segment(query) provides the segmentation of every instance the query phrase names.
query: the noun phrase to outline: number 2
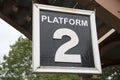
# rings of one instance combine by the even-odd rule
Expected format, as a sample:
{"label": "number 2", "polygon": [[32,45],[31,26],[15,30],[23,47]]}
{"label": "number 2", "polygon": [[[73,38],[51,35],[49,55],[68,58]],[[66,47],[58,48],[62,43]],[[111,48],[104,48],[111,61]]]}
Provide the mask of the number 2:
{"label": "number 2", "polygon": [[78,35],[72,30],[70,29],[65,28],[61,28],[61,29],[56,30],[53,35],[53,39],[62,39],[63,36],[69,36],[71,38],[70,41],[67,42],[60,46],[57,50],[55,54],[55,62],[68,62],[77,63],[81,63],[81,55],[79,54],[65,54],[68,50],[78,45],[79,41]]}

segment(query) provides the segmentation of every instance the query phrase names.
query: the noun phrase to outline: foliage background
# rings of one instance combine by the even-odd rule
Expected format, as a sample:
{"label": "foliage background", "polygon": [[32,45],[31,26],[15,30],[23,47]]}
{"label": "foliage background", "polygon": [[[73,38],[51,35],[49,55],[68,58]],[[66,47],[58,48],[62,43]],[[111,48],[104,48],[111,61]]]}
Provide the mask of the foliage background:
{"label": "foliage background", "polygon": [[[10,46],[11,50],[9,51],[9,55],[6,56],[5,54],[4,59],[4,63],[3,61],[0,65],[0,80],[80,80],[80,76],[77,74],[33,74],[32,71],[32,42],[26,38],[24,38],[20,37],[16,43]],[[103,69],[103,74],[99,76],[98,74],[96,78],[93,77],[92,80],[120,80],[120,66],[111,66],[113,67],[108,67]]]}
{"label": "foliage background", "polygon": [[79,76],[78,75],[68,74],[70,75],[66,74],[68,75],[62,74],[33,74],[32,71],[32,42],[29,40],[25,38],[25,39],[21,37],[20,37],[16,43],[14,45],[10,46],[11,50],[10,49],[9,54],[7,57],[5,54],[4,58],[4,62],[2,64],[1,62],[0,71],[0,79],[3,80],[79,80]]}

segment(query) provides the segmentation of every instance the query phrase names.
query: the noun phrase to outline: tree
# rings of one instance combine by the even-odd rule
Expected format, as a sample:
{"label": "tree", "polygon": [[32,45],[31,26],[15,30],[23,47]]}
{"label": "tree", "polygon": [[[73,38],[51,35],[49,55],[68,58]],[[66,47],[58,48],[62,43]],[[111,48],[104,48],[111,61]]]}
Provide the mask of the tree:
{"label": "tree", "polygon": [[[20,37],[16,43],[14,45],[10,46],[11,50],[10,50],[8,55],[6,56],[5,54],[4,58],[4,62],[0,63],[0,80],[80,80],[79,76],[76,73],[75,75],[71,74],[65,74],[67,75],[63,74],[32,74],[32,66],[31,68],[32,60],[32,42],[29,40],[25,38]],[[100,75],[100,80],[120,80],[120,66],[111,66],[113,67],[108,67],[103,69],[103,72],[101,76]]]}
{"label": "tree", "polygon": [[70,75],[66,74],[68,75],[60,74],[32,74],[31,66],[32,62],[32,45],[31,41],[25,38],[20,37],[16,43],[14,45],[10,46],[11,50],[9,52],[8,56],[5,55],[4,57],[4,61],[5,62],[1,63],[0,70],[0,79],[3,80],[79,80],[79,76],[78,75],[68,74]]}
{"label": "tree", "polygon": [[120,80],[120,66],[109,66],[111,67],[107,67],[103,69],[103,72],[100,78],[102,79],[100,80]]}
{"label": "tree", "polygon": [[9,56],[4,56],[4,62],[2,64],[1,71],[2,69],[2,74],[1,79],[4,80],[16,80],[20,79],[21,80],[25,80],[26,78],[28,79],[35,76],[30,72],[31,68],[31,66],[32,60],[31,62],[32,57],[31,56],[32,50],[32,46],[31,41],[27,40],[29,39],[23,39],[21,36],[16,43],[14,45],[10,46],[11,49],[8,55]]}

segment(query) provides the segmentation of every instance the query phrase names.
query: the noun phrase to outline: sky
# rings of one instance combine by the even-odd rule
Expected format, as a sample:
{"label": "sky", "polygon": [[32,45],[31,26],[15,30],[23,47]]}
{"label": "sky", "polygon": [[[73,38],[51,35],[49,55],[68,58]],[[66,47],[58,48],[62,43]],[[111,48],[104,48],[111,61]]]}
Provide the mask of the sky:
{"label": "sky", "polygon": [[4,55],[8,55],[10,49],[10,45],[13,45],[18,39],[21,35],[24,37],[26,37],[24,35],[10,25],[6,22],[0,18],[0,62],[3,62],[3,57]]}

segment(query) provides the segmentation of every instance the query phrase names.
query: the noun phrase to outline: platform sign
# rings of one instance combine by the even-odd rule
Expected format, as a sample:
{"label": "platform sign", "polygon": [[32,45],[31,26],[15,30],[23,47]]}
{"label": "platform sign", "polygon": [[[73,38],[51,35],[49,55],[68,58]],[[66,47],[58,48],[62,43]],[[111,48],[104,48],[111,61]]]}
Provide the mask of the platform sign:
{"label": "platform sign", "polygon": [[39,4],[34,4],[33,7],[33,72],[37,72],[37,73],[41,72],[46,73],[48,72],[57,73],[99,73],[97,74],[101,73],[101,68],[99,55],[97,39],[95,21],[95,13],[94,11],[80,10],[76,9],[64,8],[52,6],[43,5]]}

